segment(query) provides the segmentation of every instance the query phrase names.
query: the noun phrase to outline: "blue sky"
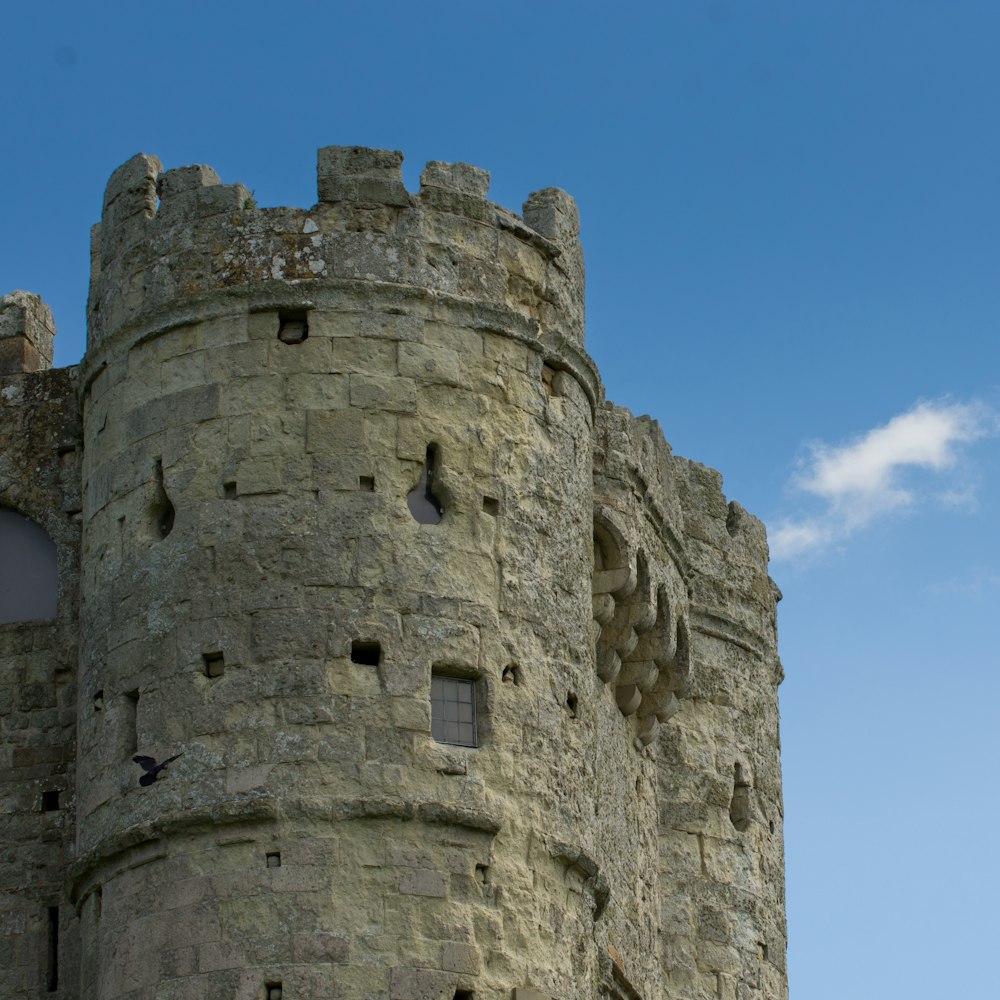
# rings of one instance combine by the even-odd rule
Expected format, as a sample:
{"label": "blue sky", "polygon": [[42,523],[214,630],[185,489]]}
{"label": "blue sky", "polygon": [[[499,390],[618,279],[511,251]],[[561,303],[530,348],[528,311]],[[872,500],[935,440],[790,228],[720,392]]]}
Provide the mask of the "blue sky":
{"label": "blue sky", "polygon": [[995,735],[999,691],[994,616],[1000,593],[1000,547],[994,510],[998,482],[1000,150],[1000,5],[969,0],[836,0],[627,3],[286,3],[199,4],[178,0],[170,5],[35,3],[4,11],[4,58],[0,65],[0,288],[41,292],[57,314],[57,363],[73,363],[82,354],[90,224],[98,218],[104,184],[114,167],[138,150],[158,154],[167,167],[202,162],[255,190],[261,205],[314,203],[315,148],[332,143],[401,148],[411,190],[428,159],[465,160],[492,171],[491,197],[516,211],[532,189],[561,185],[580,201],[588,274],[588,344],[614,401],[657,417],[676,451],[722,469],[727,492],[769,523],[776,556],[771,572],[786,594],[780,610],[791,993],[794,1000],[981,997],[998,934],[998,807]]}

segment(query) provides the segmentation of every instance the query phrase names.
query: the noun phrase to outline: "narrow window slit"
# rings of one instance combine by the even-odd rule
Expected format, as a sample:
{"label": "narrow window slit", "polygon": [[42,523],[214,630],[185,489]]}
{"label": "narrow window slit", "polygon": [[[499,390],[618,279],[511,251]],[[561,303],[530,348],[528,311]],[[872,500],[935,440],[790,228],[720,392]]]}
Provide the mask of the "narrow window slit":
{"label": "narrow window slit", "polygon": [[475,867],[475,873],[478,881],[483,884],[488,884],[488,874],[489,866],[485,864],[477,864]]}
{"label": "narrow window slit", "polygon": [[351,645],[351,652],[350,657],[352,662],[359,664],[374,666],[378,666],[381,658],[381,648],[380,643],[376,641],[354,640]]}
{"label": "narrow window slit", "polygon": [[578,700],[576,694],[571,691],[567,691],[566,700],[565,704],[571,718],[577,718]]}
{"label": "narrow window slit", "polygon": [[60,810],[60,790],[47,790],[42,792],[42,811],[48,812]]}
{"label": "narrow window slit", "polygon": [[208,652],[202,654],[203,670],[206,677],[213,678],[221,677],[225,671],[225,666],[224,653],[220,651]]}
{"label": "narrow window slit", "polygon": [[301,344],[308,338],[308,320],[306,311],[280,311],[279,316],[279,324],[278,339],[283,343],[291,345]]}
{"label": "narrow window slit", "polygon": [[408,507],[416,522],[423,524],[438,524],[442,520],[444,508],[434,491],[434,481],[438,472],[440,456],[438,447],[433,443],[427,447],[424,465],[419,482],[407,496]]}
{"label": "narrow window slit", "polygon": [[103,711],[104,703],[104,693],[102,688],[94,693],[93,700],[93,708],[95,712],[99,712]]}
{"label": "narrow window slit", "polygon": [[138,706],[140,695],[138,689],[125,693],[125,718],[124,722],[125,734],[125,752],[130,756],[135,753],[138,747]]}
{"label": "narrow window slit", "polygon": [[155,462],[154,472],[155,480],[155,494],[151,512],[156,536],[161,540],[167,537],[173,529],[175,518],[175,509],[165,489],[162,458],[158,457]]}
{"label": "narrow window slit", "polygon": [[751,786],[749,781],[745,778],[742,766],[738,761],[734,766],[734,784],[732,797],[730,805],[730,817],[733,827],[742,832],[749,828],[752,816],[751,807]]}
{"label": "narrow window slit", "polygon": [[542,370],[542,383],[548,397],[557,397],[561,395],[556,377],[558,369],[547,363],[543,363]]}
{"label": "narrow window slit", "polygon": [[237,483],[234,481],[228,481],[223,484],[224,498],[228,500],[237,499]]}
{"label": "narrow window slit", "polygon": [[47,937],[46,960],[46,975],[47,991],[51,993],[57,991],[59,987],[59,972],[58,968],[59,946],[59,908],[51,905],[47,910]]}

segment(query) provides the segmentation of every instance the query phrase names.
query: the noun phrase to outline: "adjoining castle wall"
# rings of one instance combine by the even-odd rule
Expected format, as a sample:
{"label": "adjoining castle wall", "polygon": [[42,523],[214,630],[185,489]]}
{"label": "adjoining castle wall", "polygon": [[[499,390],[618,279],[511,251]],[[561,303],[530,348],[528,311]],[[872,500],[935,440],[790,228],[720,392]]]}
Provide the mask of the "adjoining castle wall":
{"label": "adjoining castle wall", "polygon": [[[774,607],[762,526],[722,497],[718,475],[673,457],[656,424],[605,402],[598,374],[583,348],[583,268],[575,203],[555,188],[531,195],[521,218],[487,201],[489,174],[464,164],[428,163],[417,195],[404,189],[398,152],[332,146],[319,152],[319,203],[311,209],[258,209],[248,191],[201,165],[164,172],[155,157],[136,156],[112,175],[94,234],[88,350],[78,377],[83,439],[79,662],[67,663],[78,686],[74,849],[58,856],[83,939],[79,982],[68,956],[60,989],[68,996],[115,1000],[284,997],[671,998],[785,997]],[[452,746],[432,738],[431,678],[467,680],[478,710],[478,746]],[[153,785],[139,786],[134,754],[175,759]],[[56,542],[74,580],[76,540],[41,519]],[[57,494],[32,509],[51,522]],[[19,643],[35,626],[10,626]]]}
{"label": "adjoining castle wall", "polygon": [[[77,620],[80,521],[79,448],[81,442],[75,368],[49,370],[54,326],[50,312],[37,296],[19,291],[0,299],[0,508],[15,511],[42,527],[56,545],[58,581],[58,610],[55,619],[0,624],[0,972],[0,994],[11,997],[35,997],[54,983],[56,996],[72,996],[65,984],[75,983],[78,954],[77,914],[65,898],[64,883],[74,837]],[[61,981],[53,981],[52,946],[61,951]],[[24,569],[6,564],[3,579],[16,578]]]}

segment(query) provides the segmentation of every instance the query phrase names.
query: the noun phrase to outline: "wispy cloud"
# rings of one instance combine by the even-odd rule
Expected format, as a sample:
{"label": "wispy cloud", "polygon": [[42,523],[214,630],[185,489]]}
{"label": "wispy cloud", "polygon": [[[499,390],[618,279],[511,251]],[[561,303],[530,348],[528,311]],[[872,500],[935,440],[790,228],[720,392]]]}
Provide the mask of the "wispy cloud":
{"label": "wispy cloud", "polygon": [[[887,512],[919,503],[921,486],[927,489],[926,478],[918,482],[913,474],[916,469],[938,474],[954,466],[964,445],[998,431],[997,415],[982,403],[958,403],[942,400],[920,402],[905,412],[849,442],[834,446],[814,442],[792,486],[821,500],[825,508],[816,516],[778,521],[769,533],[773,559],[787,559],[821,550],[844,539]],[[938,501],[953,507],[975,504],[969,482],[949,483],[944,491],[937,487]]]}
{"label": "wispy cloud", "polygon": [[953,594],[963,596],[976,596],[1000,586],[1000,573],[985,567],[976,567],[964,578],[955,577],[928,585],[927,590],[934,594]]}

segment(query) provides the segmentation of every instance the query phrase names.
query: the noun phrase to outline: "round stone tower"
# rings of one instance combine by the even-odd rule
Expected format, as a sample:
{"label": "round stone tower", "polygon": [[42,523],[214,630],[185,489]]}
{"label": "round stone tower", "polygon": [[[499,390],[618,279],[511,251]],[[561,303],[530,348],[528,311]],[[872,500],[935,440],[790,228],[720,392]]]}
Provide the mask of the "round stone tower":
{"label": "round stone tower", "polygon": [[[583,266],[575,202],[556,188],[531,194],[520,217],[486,200],[489,174],[467,164],[428,163],[417,195],[404,189],[400,153],[354,147],[319,150],[319,202],[312,209],[260,208],[243,185],[226,185],[205,165],[164,171],[156,157],[135,156],[112,175],[94,234],[88,350],[80,371],[84,429],[77,843],[69,889],[82,921],[82,996],[103,1000],[335,998],[580,1000],[690,995],[674,964],[687,956],[701,968],[697,921],[665,940],[671,914],[703,889],[674,870],[671,851],[688,833],[681,805],[698,791],[659,772],[671,716],[700,727],[690,709],[701,632],[725,642],[762,623],[761,662],[775,664],[771,592],[757,605],[767,546],[750,516],[707,548],[685,504],[707,505],[654,426],[609,405],[584,345]],[[711,717],[735,749],[691,766],[696,783],[718,771],[719,815],[735,839],[757,829],[748,774],[767,773],[771,824],[780,801],[776,743],[742,739],[760,723],[721,709]],[[735,900],[748,878],[767,913],[723,930],[734,966],[702,978],[756,997],[779,995],[784,970],[752,983],[739,958],[746,938],[756,963],[760,923],[783,927],[779,889],[760,888],[775,873],[760,866],[733,877]],[[727,558],[736,566],[727,601],[751,578],[752,623],[736,635],[697,609],[699,573],[722,572]],[[774,669],[745,681],[777,713]]]}

